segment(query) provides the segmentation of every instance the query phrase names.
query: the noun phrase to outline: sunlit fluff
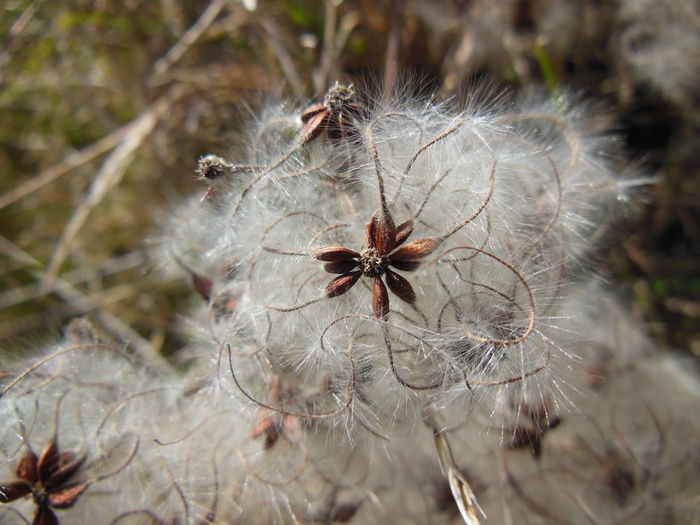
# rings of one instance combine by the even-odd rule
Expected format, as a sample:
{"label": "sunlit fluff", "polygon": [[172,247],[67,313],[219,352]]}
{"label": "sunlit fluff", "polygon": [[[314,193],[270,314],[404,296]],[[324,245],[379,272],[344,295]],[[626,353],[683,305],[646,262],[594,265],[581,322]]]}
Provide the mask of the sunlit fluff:
{"label": "sunlit fluff", "polygon": [[560,99],[554,104],[527,100],[519,106],[470,104],[465,110],[429,102],[399,101],[386,106],[359,103],[351,88],[335,87],[344,97],[336,102],[331,91],[325,102],[306,111],[302,130],[296,110],[283,105],[271,108],[259,122],[239,163],[210,156],[202,159],[199,172],[209,184],[205,197],[187,208],[167,241],[176,261],[193,274],[209,304],[209,331],[219,349],[230,348],[231,381],[252,401],[265,403],[259,392],[260,379],[280,374],[316,389],[315,400],[297,415],[359,423],[374,434],[387,434],[386,416],[393,422],[468,401],[480,400],[489,414],[502,397],[543,396],[558,392],[564,379],[551,371],[564,368],[573,357],[559,342],[559,333],[572,331],[556,309],[575,268],[584,263],[609,223],[613,202],[621,198],[623,185],[613,177],[608,140],[595,135],[581,108]]}

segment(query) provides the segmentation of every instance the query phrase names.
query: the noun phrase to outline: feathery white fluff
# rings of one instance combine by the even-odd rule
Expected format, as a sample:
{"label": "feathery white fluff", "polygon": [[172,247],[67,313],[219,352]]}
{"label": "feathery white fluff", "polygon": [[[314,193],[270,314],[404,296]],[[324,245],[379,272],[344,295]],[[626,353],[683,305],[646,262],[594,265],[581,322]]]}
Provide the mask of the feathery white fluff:
{"label": "feathery white fluff", "polygon": [[[176,212],[160,250],[191,276],[203,305],[187,317],[192,337],[186,371],[135,361],[127,351],[99,341],[91,329],[76,323],[57,347],[19,363],[3,364],[0,439],[2,488],[5,500],[24,450],[40,451],[57,430],[59,448],[84,452],[87,460],[76,475],[92,483],[71,508],[54,511],[63,520],[114,524],[185,523],[448,523],[459,514],[471,525],[480,521],[477,499],[490,520],[583,523],[689,513],[671,494],[692,494],[693,480],[677,488],[669,472],[696,448],[697,424],[679,401],[692,404],[698,395],[697,378],[680,373],[667,360],[655,358],[649,343],[584,271],[636,179],[618,176],[615,139],[603,133],[584,105],[531,97],[485,106],[475,99],[465,108],[406,98],[376,104],[336,85],[323,103],[304,110],[281,104],[271,106],[251,129],[246,152],[235,162],[208,155],[197,170],[207,187]],[[36,506],[31,498],[16,498],[0,506],[0,518],[28,523]]]}

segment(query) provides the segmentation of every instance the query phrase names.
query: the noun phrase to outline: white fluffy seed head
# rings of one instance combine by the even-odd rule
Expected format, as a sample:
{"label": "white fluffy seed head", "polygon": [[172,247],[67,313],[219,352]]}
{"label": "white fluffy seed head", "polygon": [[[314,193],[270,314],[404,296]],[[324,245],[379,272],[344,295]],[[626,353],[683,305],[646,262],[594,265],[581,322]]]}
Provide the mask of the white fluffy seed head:
{"label": "white fluffy seed head", "polygon": [[[20,476],[19,463],[34,453],[39,465],[55,462],[39,479],[35,488],[33,500],[15,500],[2,507],[4,512],[15,512],[27,519],[34,514],[36,501],[41,501],[41,489],[65,499],[69,488],[85,485],[85,491],[77,497],[74,505],[53,506],[60,519],[72,522],[102,522],[116,518],[126,509],[141,505],[145,495],[144,484],[150,476],[150,465],[139,452],[143,443],[151,441],[159,432],[160,414],[169,407],[161,393],[170,387],[163,378],[97,333],[85,320],[77,319],[68,326],[63,340],[58,344],[19,360],[3,364],[3,375],[0,384],[0,452],[1,456],[0,481],[9,482]],[[51,484],[47,472],[58,475],[59,469],[68,468],[73,464],[77,465],[74,472],[59,484]],[[52,442],[59,452],[49,452]]]}
{"label": "white fluffy seed head", "polygon": [[[462,408],[478,406],[487,417],[503,404],[558,396],[568,353],[558,341],[570,328],[558,310],[573,269],[585,264],[610,222],[614,203],[622,195],[609,158],[610,138],[601,138],[582,108],[561,98],[553,104],[531,96],[512,106],[483,109],[473,102],[465,111],[430,102],[396,101],[347,115],[340,138],[330,139],[323,130],[311,141],[308,121],[302,126],[287,106],[274,106],[251,132],[250,147],[240,164],[207,157],[200,164],[200,174],[216,173],[199,205],[187,208],[169,240],[173,252],[193,272],[212,280],[208,329],[219,353],[230,345],[231,380],[252,400],[261,401],[273,376],[289,386],[307,385],[301,395],[315,400],[300,412],[329,423],[334,419],[383,435],[400,420],[413,420],[428,406],[454,414],[445,426],[460,425],[480,411]],[[389,239],[409,220],[412,226],[399,247],[389,246],[375,270],[362,270],[367,243],[379,242],[376,227]],[[374,219],[376,228],[368,235],[368,226]]]}
{"label": "white fluffy seed head", "polygon": [[[190,277],[204,303],[189,319],[192,340],[187,371],[170,374],[166,363],[155,372],[77,321],[57,347],[19,363],[4,363],[0,384],[0,481],[11,480],[24,449],[40,451],[56,432],[60,448],[87,454],[82,480],[90,480],[90,491],[60,517],[73,522],[146,523],[430,522],[472,489],[493,522],[521,514],[538,521],[590,521],[594,504],[597,519],[619,522],[638,515],[654,522],[661,515],[691,516],[669,493],[694,494],[692,453],[699,430],[691,409],[698,400],[697,382],[666,360],[649,359],[650,346],[598,286],[579,283],[578,271],[586,265],[633,181],[621,183],[614,173],[613,148],[581,106],[529,97],[509,106],[481,108],[475,101],[462,111],[448,105],[402,100],[361,107],[312,108],[300,123],[297,109],[275,104],[250,130],[249,145],[239,164],[213,156],[203,157],[198,172],[208,187],[183,208],[162,244],[164,253]],[[0,506],[0,517],[28,521],[34,511],[32,498]],[[672,475],[683,462],[683,484]]]}

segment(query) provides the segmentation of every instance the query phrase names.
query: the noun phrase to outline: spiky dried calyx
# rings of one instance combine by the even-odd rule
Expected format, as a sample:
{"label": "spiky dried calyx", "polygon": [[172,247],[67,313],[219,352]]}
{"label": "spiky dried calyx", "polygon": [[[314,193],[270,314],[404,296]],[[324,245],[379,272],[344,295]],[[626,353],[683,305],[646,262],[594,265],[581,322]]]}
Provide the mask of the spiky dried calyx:
{"label": "spiky dried calyx", "polygon": [[0,483],[0,503],[8,503],[25,496],[31,495],[37,507],[33,521],[33,525],[59,525],[59,521],[52,509],[66,509],[72,507],[77,501],[79,497],[90,486],[88,481],[73,481],[85,461],[85,457],[77,457],[73,452],[60,452],[55,437],[45,448],[38,458],[31,450],[26,452],[18,462],[16,469],[17,481],[5,482]]}
{"label": "spiky dried calyx", "polygon": [[367,113],[367,109],[356,100],[356,95],[352,85],[348,86],[341,85],[337,83],[326,93],[323,104],[315,104],[306,109],[301,115],[301,119],[304,124],[299,140],[301,144],[306,144],[318,138],[324,130],[332,140],[338,140],[346,137],[356,132],[353,122]]}
{"label": "spiky dried calyx", "polygon": [[[408,221],[396,226],[389,212],[375,213],[367,226],[366,237],[367,248],[361,252],[334,245],[325,246],[314,253],[315,258],[326,263],[323,268],[328,272],[341,275],[333,279],[326,288],[327,297],[336,297],[345,293],[352,288],[362,275],[374,278],[372,304],[375,316],[383,320],[389,315],[389,301],[387,287],[398,297],[409,304],[414,304],[416,297],[415,292],[409,281],[389,268],[404,271],[413,271],[419,267],[421,259],[431,254],[440,241],[436,239],[422,239],[411,242],[400,248],[413,233],[413,221]],[[386,279],[386,286],[381,278]]]}

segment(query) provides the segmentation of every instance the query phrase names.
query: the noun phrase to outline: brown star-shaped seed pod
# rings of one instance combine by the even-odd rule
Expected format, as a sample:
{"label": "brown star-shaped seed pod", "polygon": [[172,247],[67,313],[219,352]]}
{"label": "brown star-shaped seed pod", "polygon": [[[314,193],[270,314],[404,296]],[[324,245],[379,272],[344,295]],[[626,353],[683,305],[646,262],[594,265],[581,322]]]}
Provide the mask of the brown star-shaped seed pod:
{"label": "brown star-shaped seed pod", "polygon": [[338,140],[357,132],[352,121],[361,117],[367,113],[367,109],[356,101],[356,95],[352,85],[344,86],[337,83],[326,93],[323,104],[315,104],[305,110],[300,117],[304,125],[299,139],[302,146],[316,139],[325,130],[330,140]]}
{"label": "brown star-shaped seed pod", "polygon": [[534,457],[538,460],[541,454],[542,441],[546,432],[559,426],[562,422],[561,417],[553,413],[550,407],[550,401],[546,399],[539,405],[533,405],[523,402],[520,405],[520,414],[523,416],[516,426],[511,428],[503,429],[505,433],[510,435],[510,442],[503,443],[512,449],[517,449],[529,446]]}
{"label": "brown star-shaped seed pod", "polygon": [[30,450],[25,453],[19,461],[16,467],[17,481],[0,482],[0,503],[8,503],[23,497],[31,495],[37,508],[31,525],[61,525],[53,509],[66,509],[72,507],[76,502],[78,498],[89,486],[89,481],[72,481],[84,463],[85,457],[77,457],[73,452],[59,452],[55,437],[38,457]]}
{"label": "brown star-shaped seed pod", "polygon": [[[313,254],[316,259],[325,262],[324,268],[327,272],[340,275],[332,280],[326,287],[326,296],[331,297],[340,296],[348,291],[359,279],[362,275],[374,278],[372,305],[376,318],[386,319],[389,311],[389,300],[387,288],[404,301],[410,304],[415,303],[416,295],[409,281],[391,269],[410,272],[418,268],[421,264],[419,260],[431,254],[440,241],[434,238],[416,240],[402,246],[414,231],[412,219],[396,227],[387,209],[374,214],[367,226],[366,233],[367,248],[360,252],[336,245],[329,245],[321,248]],[[386,279],[386,286],[381,278]]]}
{"label": "brown star-shaped seed pod", "polygon": [[[257,414],[258,420],[251,429],[250,436],[253,440],[264,435],[265,439],[264,446],[266,450],[272,447],[278,440],[281,434],[289,438],[298,435],[300,430],[300,420],[298,416],[275,411],[265,407],[260,407]],[[292,390],[288,388],[283,388],[279,377],[275,376],[272,380],[270,386],[270,392],[272,401],[278,405],[294,395]]]}

